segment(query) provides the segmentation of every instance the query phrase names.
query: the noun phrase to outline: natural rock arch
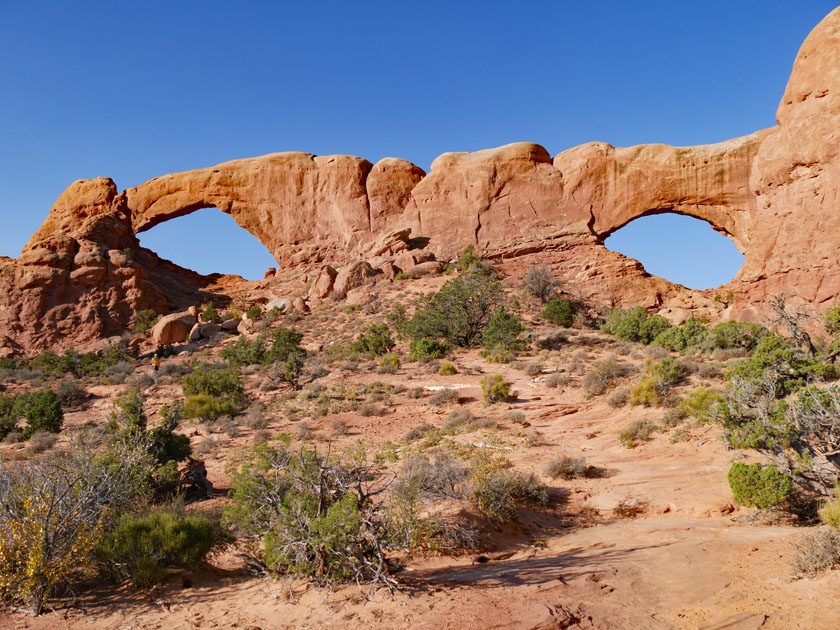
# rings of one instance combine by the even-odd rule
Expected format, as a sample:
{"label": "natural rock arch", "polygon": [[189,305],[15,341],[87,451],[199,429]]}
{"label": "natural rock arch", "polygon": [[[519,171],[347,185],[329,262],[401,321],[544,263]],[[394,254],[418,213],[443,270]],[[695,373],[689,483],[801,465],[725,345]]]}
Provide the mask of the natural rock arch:
{"label": "natural rock arch", "polygon": [[[160,177],[120,193],[109,178],[76,181],[62,194],[17,261],[0,258],[0,347],[18,351],[89,340],[121,330],[128,311],[151,305],[167,308],[193,298],[208,281],[185,270],[165,269],[153,253],[140,251],[137,258],[126,261],[119,252],[138,246],[135,234],[165,220],[209,206],[218,207],[257,237],[283,266],[310,265],[324,261],[341,264],[368,255],[371,243],[397,228],[410,227],[440,258],[450,258],[472,243],[488,256],[510,258],[525,254],[547,255],[568,286],[587,293],[593,299],[626,305],[640,303],[652,308],[680,306],[709,317],[759,318],[769,296],[783,293],[818,313],[840,296],[840,139],[840,7],[818,24],[802,45],[776,116],[777,126],[718,144],[675,148],[660,143],[619,149],[605,143],[590,143],[564,151],[553,158],[539,144],[519,143],[472,153],[445,153],[435,160],[428,174],[406,160],[389,158],[374,164],[354,156],[317,156],[300,152],[278,153]],[[635,262],[606,250],[601,243],[611,232],[640,216],[667,210],[707,220],[717,230],[730,236],[745,256],[745,265],[729,286],[735,299],[725,309],[707,292],[689,291],[648,274]]]}

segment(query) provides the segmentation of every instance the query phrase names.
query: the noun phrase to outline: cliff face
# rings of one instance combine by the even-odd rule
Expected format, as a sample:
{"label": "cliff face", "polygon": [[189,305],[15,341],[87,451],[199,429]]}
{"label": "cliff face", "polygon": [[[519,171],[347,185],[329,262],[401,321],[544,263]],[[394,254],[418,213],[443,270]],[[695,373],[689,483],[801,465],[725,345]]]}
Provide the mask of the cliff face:
{"label": "cliff face", "polygon": [[[135,235],[162,222],[215,205],[259,239],[283,267],[322,263],[342,264],[363,258],[371,244],[407,226],[439,257],[449,258],[473,243],[484,255],[508,258],[542,251],[568,285],[593,299],[617,304],[688,308],[706,316],[759,318],[768,295],[783,293],[819,312],[840,296],[840,157],[840,9],[835,9],[811,32],[799,52],[777,115],[778,126],[718,144],[686,148],[654,144],[619,149],[604,143],[589,143],[552,156],[538,144],[519,143],[472,153],[445,153],[435,160],[428,174],[406,160],[388,158],[375,164],[353,156],[318,156],[297,152],[278,153],[160,177],[120,193],[109,178],[76,181],[63,193],[17,260],[0,259],[0,352],[19,352],[82,344],[123,330],[134,312],[146,307],[163,311],[202,298],[210,279],[177,267],[140,247]],[[671,211],[703,219],[731,239],[745,255],[745,264],[733,281],[714,293],[735,295],[725,311],[710,292],[693,291],[646,274],[639,263],[603,248],[603,238],[639,216]]]}

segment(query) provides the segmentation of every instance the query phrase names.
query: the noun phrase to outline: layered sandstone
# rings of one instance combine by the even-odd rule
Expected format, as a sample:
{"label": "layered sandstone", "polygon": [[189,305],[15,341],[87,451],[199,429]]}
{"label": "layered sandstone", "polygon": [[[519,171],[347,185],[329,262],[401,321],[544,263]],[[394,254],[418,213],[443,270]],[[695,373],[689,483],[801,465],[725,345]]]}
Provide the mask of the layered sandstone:
{"label": "layered sandstone", "polygon": [[[121,331],[139,309],[175,310],[208,295],[213,280],[179,268],[140,247],[135,235],[160,223],[206,207],[217,207],[257,237],[273,255],[282,269],[338,266],[367,261],[387,278],[421,251],[445,261],[472,244],[485,256],[517,261],[525,254],[552,265],[569,289],[600,304],[636,304],[709,316],[761,318],[767,297],[781,292],[818,312],[840,297],[840,216],[836,211],[840,195],[840,15],[837,8],[817,26],[802,45],[777,113],[777,126],[718,144],[684,148],[655,144],[624,148],[593,142],[551,156],[540,144],[519,143],[472,153],[445,153],[434,161],[428,174],[408,161],[389,157],[375,164],[354,156],[319,156],[298,152],[277,153],[159,177],[121,193],[109,178],[77,181],[64,192],[16,261],[0,258],[0,300],[1,350],[7,353],[74,345]],[[647,274],[639,263],[603,248],[603,239],[638,216],[672,211],[702,219],[733,240],[746,262],[732,282],[711,292],[693,291]],[[715,302],[713,296],[733,293],[730,303]]]}

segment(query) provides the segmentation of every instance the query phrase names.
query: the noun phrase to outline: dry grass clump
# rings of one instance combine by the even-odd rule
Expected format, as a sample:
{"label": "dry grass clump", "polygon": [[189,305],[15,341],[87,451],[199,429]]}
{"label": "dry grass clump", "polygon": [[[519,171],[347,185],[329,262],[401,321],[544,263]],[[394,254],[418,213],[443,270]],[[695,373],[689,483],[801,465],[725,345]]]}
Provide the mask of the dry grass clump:
{"label": "dry grass clump", "polygon": [[531,362],[525,365],[524,370],[525,374],[530,377],[535,377],[540,375],[543,371],[543,365],[538,362]]}
{"label": "dry grass clump", "polygon": [[30,437],[29,442],[28,449],[30,453],[37,454],[43,453],[54,446],[58,439],[57,435],[53,433],[45,431],[37,431]]}
{"label": "dry grass clump", "polygon": [[585,375],[583,381],[584,388],[589,396],[602,395],[612,388],[616,381],[622,378],[632,371],[631,367],[618,361],[612,357],[595,363],[592,368]]}
{"label": "dry grass clump", "polygon": [[434,393],[429,399],[429,403],[434,406],[441,406],[451,404],[457,404],[460,399],[460,395],[458,389],[444,388]]}
{"label": "dry grass clump", "polygon": [[572,379],[569,375],[557,373],[552,373],[546,378],[545,382],[548,387],[553,388],[561,387],[569,385],[572,381]]}
{"label": "dry grass clump", "polygon": [[507,413],[507,418],[509,422],[525,426],[529,426],[528,425],[525,419],[525,415],[522,411],[516,410],[512,410]]}
{"label": "dry grass clump", "polygon": [[421,398],[425,396],[427,392],[425,388],[421,387],[416,387],[411,389],[406,392],[407,397],[411,399],[417,399]]}
{"label": "dry grass clump", "polygon": [[548,462],[545,468],[545,474],[551,478],[556,478],[561,477],[565,479],[570,479],[585,476],[587,469],[584,457],[580,456],[572,456],[565,454],[553,458]]}
{"label": "dry grass clump", "polygon": [[634,499],[623,499],[613,510],[613,515],[620,518],[634,518],[645,513],[647,509],[647,505],[645,501]]}
{"label": "dry grass clump", "polygon": [[458,408],[449,413],[443,425],[444,431],[457,431],[472,423],[475,418],[469,410]]}
{"label": "dry grass clump", "polygon": [[340,419],[336,419],[331,422],[331,427],[333,435],[338,436],[346,435],[348,432],[348,425],[344,420]]}
{"label": "dry grass clump", "polygon": [[426,423],[422,423],[415,426],[408,431],[404,437],[404,441],[409,442],[415,441],[422,438],[426,433],[434,429],[433,425]]}
{"label": "dry grass clump", "polygon": [[640,420],[632,423],[623,431],[619,435],[620,442],[627,448],[634,448],[640,443],[648,440],[653,432],[656,430],[656,425],[649,420]]}
{"label": "dry grass clump", "polygon": [[825,527],[812,534],[807,534],[797,543],[795,543],[796,553],[792,559],[792,568],[797,575],[803,575],[811,577],[830,569],[840,564],[840,535],[829,527]]}
{"label": "dry grass clump", "polygon": [[374,403],[365,403],[360,406],[358,410],[359,414],[363,417],[372,417],[379,416],[383,415],[384,411],[384,407],[382,405]]}
{"label": "dry grass clump", "polygon": [[297,438],[300,440],[312,440],[315,436],[314,431],[310,427],[308,421],[303,421],[298,425]]}
{"label": "dry grass clump", "polygon": [[609,406],[615,408],[619,408],[624,406],[628,403],[630,395],[629,387],[621,387],[616,389],[607,397],[606,401]]}

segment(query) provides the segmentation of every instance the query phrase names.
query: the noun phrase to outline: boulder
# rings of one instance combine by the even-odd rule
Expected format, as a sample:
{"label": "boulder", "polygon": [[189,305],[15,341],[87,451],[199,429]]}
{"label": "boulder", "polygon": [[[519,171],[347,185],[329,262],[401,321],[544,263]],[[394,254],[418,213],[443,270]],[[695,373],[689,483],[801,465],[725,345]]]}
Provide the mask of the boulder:
{"label": "boulder", "polygon": [[224,321],[221,325],[221,330],[226,331],[236,331],[239,325],[241,320],[237,319],[231,319]]}
{"label": "boulder", "polygon": [[277,269],[273,267],[270,267],[265,271],[264,275],[264,279],[267,279],[275,276],[277,272]]}
{"label": "boulder", "polygon": [[193,342],[197,341],[201,339],[201,329],[202,323],[196,323],[190,330],[187,339],[189,342]]}
{"label": "boulder", "polygon": [[179,313],[174,313],[163,317],[152,327],[152,342],[157,346],[166,344],[179,343],[184,342],[197,322],[196,317],[188,312],[183,312]]}
{"label": "boulder", "polygon": [[361,306],[369,304],[375,300],[375,296],[368,287],[361,287],[352,290],[347,293],[346,300],[347,305],[354,306],[352,305],[357,305]]}
{"label": "boulder", "polygon": [[375,278],[380,272],[375,270],[365,261],[360,261],[342,268],[338,273],[335,281],[333,291],[340,296],[345,296],[351,291],[367,284],[372,284]]}
{"label": "boulder", "polygon": [[267,303],[265,308],[266,312],[270,311],[275,308],[279,309],[280,313],[286,313],[292,306],[292,300],[288,298],[275,298]]}
{"label": "boulder", "polygon": [[432,261],[430,262],[425,262],[417,264],[405,270],[404,272],[413,278],[418,278],[431,275],[436,275],[442,273],[444,269],[444,264],[437,261]]}
{"label": "boulder", "polygon": [[683,308],[666,308],[658,311],[658,314],[663,317],[675,326],[679,326],[692,318],[692,313],[690,310]]}
{"label": "boulder", "polygon": [[238,333],[245,335],[251,332],[255,329],[256,325],[255,321],[245,316],[239,323],[236,329]]}
{"label": "boulder", "polygon": [[336,270],[326,264],[320,269],[313,282],[308,294],[310,301],[314,299],[322,300],[329,296],[332,291],[337,274]]}
{"label": "boulder", "polygon": [[209,339],[221,331],[221,326],[215,323],[209,322],[200,324],[200,337]]}
{"label": "boulder", "polygon": [[292,307],[297,311],[301,313],[309,313],[309,308],[306,303],[302,297],[298,296],[293,300]]}
{"label": "boulder", "polygon": [[379,271],[381,271],[385,279],[392,281],[394,280],[398,271],[394,264],[390,262],[385,262],[379,267]]}
{"label": "boulder", "polygon": [[410,227],[400,229],[390,232],[383,235],[368,248],[368,256],[372,257],[376,257],[384,255],[393,255],[410,248],[408,242],[411,231]]}

